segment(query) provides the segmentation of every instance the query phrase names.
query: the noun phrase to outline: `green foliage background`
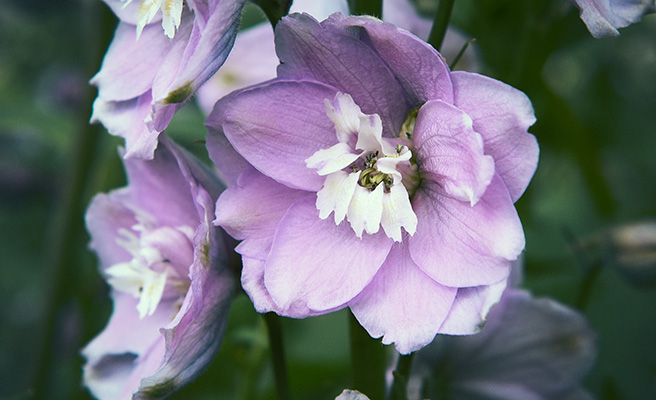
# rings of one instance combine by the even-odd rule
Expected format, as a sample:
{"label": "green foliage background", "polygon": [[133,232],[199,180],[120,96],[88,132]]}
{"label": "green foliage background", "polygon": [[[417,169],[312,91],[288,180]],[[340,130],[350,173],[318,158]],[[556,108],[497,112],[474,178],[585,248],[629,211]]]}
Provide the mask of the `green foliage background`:
{"label": "green foliage background", "polygon": [[[610,251],[602,245],[593,250],[576,246],[620,224],[656,218],[656,112],[656,16],[647,16],[643,22],[622,30],[620,38],[592,39],[578,16],[578,11],[566,0],[457,0],[451,22],[476,39],[484,73],[525,91],[533,102],[538,121],[532,129],[542,147],[537,175],[517,206],[526,231],[525,286],[540,296],[550,296],[582,310],[599,334],[599,361],[584,384],[599,399],[654,399],[656,393],[656,290],[631,286],[614,270]],[[102,329],[111,311],[107,288],[97,273],[94,256],[88,251],[82,216],[92,194],[125,184],[116,150],[121,141],[106,134],[101,127],[87,125],[94,90],[85,83],[98,69],[116,21],[100,0],[4,0],[0,9],[0,265],[0,399],[32,399],[36,385],[40,397],[56,399],[89,399],[80,382],[82,361],[78,350]],[[245,295],[238,296],[231,313],[229,329],[221,349],[207,372],[172,398],[177,399],[270,399],[275,397],[265,326]],[[350,381],[347,311],[320,317],[283,321],[292,393],[296,399],[334,398]],[[205,159],[203,116],[192,102],[177,115],[167,133]],[[244,20],[247,25],[263,16],[251,8]],[[435,4],[430,1],[418,0],[419,6],[429,15]]]}

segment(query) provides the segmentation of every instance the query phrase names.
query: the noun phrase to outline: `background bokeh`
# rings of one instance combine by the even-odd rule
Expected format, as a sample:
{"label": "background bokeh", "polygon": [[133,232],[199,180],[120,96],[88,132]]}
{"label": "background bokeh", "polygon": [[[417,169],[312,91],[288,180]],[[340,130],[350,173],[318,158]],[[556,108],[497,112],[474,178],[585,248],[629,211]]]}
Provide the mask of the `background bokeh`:
{"label": "background bokeh", "polygon": [[[477,40],[482,72],[525,91],[533,101],[538,121],[531,129],[541,145],[540,163],[532,184],[517,205],[526,233],[524,285],[539,296],[549,296],[582,310],[599,334],[599,360],[584,384],[599,399],[656,399],[656,288],[652,282],[629,282],[624,278],[609,240],[612,229],[625,224],[656,220],[656,15],[623,30],[618,38],[593,39],[578,17],[578,11],[566,0],[458,0],[455,5],[452,22]],[[0,14],[0,306],[0,399],[31,399],[34,393],[53,399],[89,399],[82,385],[80,348],[102,329],[112,309],[107,290],[96,269],[96,259],[86,248],[88,240],[83,225],[83,212],[93,194],[125,184],[116,148],[122,141],[87,123],[95,91],[85,83],[97,70],[117,22],[100,0],[2,0]],[[265,325],[243,294],[235,301],[223,346],[207,372],[172,398],[179,399],[274,399]],[[350,383],[347,311],[319,317],[283,321],[292,392],[297,399],[333,398]],[[167,132],[180,143],[205,159],[203,115],[192,101],[178,113]],[[432,0],[418,0],[419,7],[429,15],[435,7]],[[243,24],[251,24],[262,16],[250,7]],[[652,269],[656,269],[656,243],[652,244]]]}

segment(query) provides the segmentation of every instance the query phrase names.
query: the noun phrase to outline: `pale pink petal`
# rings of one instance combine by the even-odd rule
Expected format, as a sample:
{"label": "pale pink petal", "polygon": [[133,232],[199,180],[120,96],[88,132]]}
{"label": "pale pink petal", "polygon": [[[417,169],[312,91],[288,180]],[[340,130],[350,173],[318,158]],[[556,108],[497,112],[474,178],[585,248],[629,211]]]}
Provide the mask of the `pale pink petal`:
{"label": "pale pink petal", "polygon": [[295,203],[287,212],[280,223],[265,268],[265,286],[284,315],[291,314],[299,315],[328,310],[342,307],[360,292],[369,283],[384,261],[393,242],[382,233],[375,235],[364,235],[361,239],[357,238],[350,225],[345,222],[337,226],[331,219],[322,220],[312,198],[308,198]]}
{"label": "pale pink petal", "polygon": [[498,303],[507,285],[507,281],[503,280],[495,284],[475,287],[463,288],[459,288],[455,300],[451,309],[440,329],[440,333],[452,335],[462,335],[478,333],[483,327],[490,309]]}
{"label": "pale pink petal", "polygon": [[214,223],[222,227],[234,237],[240,240],[245,239],[272,237],[278,224],[289,207],[299,199],[309,196],[314,198],[313,194],[289,188],[278,183],[253,169],[249,168],[241,174],[236,184],[224,191],[216,202],[216,219]]}
{"label": "pale pink petal", "polygon": [[232,50],[224,64],[197,92],[196,98],[205,114],[209,114],[218,100],[233,91],[252,85],[272,79],[276,77],[276,68],[279,62],[275,52],[273,29],[269,23],[258,25],[240,32],[237,36]]}
{"label": "pale pink petal", "polygon": [[416,150],[417,164],[423,179],[427,179],[440,186],[446,195],[458,200],[468,202],[472,205],[476,204],[485,191],[495,172],[494,159],[484,154],[483,142],[480,135],[472,129],[472,120],[468,115],[452,105],[437,100],[426,103],[419,111],[415,127],[413,140]]}
{"label": "pale pink petal", "polygon": [[[407,111],[411,108],[417,107],[430,100],[441,100],[452,103],[453,94],[448,65],[441,55],[430,45],[410,33],[391,24],[382,24],[376,19],[365,17],[344,17],[340,15],[334,15],[322,25],[330,24],[342,29],[346,27],[357,28],[356,32],[362,30],[366,31],[367,42],[393,74],[402,87],[410,108],[404,109],[402,104],[395,104],[394,107]],[[372,80],[377,82],[379,78]],[[362,76],[367,76],[365,72]]]}
{"label": "pale pink petal", "polygon": [[[347,30],[333,26],[329,21],[332,17],[320,24],[307,14],[291,14],[276,26],[276,50],[282,63],[278,68],[278,77],[285,79],[315,79],[335,87],[341,92],[349,94],[365,114],[377,114],[381,117],[386,136],[396,136],[410,107],[406,105],[405,96],[397,79],[374,50],[363,41],[351,35]],[[375,76],[377,79],[361,79],[365,76]]]}
{"label": "pale pink petal", "polygon": [[475,206],[443,196],[429,188],[422,188],[415,195],[412,202],[418,221],[417,232],[408,239],[411,256],[420,268],[435,280],[444,285],[454,287],[469,287],[493,284],[507,278],[511,269],[511,262],[517,258],[524,247],[524,237],[521,224],[505,186],[499,177],[495,176],[484,195]]}
{"label": "pale pink petal", "polygon": [[537,166],[539,150],[535,137],[526,131],[536,121],[531,103],[524,93],[501,82],[481,75],[458,71],[451,74],[454,85],[455,105],[469,115],[473,121],[473,129],[482,135],[486,155],[493,156],[496,171],[503,179],[514,202],[522,195],[534,173]]}
{"label": "pale pink petal", "polygon": [[315,170],[307,168],[305,161],[317,151],[331,146],[337,143],[334,126],[325,112],[324,99],[333,99],[337,91],[333,88],[317,82],[307,81],[274,81],[245,90],[224,98],[218,104],[205,122],[210,130],[209,135],[220,135],[222,131],[238,153],[262,173],[292,188],[316,191],[320,189],[325,178],[318,175]]}
{"label": "pale pink petal", "polygon": [[407,354],[423,347],[430,343],[438,332],[453,303],[458,289],[440,285],[425,274],[412,260],[405,244],[395,244],[382,266],[370,284],[353,301],[349,302],[349,306],[360,323],[374,339],[382,336],[383,345],[393,343],[400,354]]}

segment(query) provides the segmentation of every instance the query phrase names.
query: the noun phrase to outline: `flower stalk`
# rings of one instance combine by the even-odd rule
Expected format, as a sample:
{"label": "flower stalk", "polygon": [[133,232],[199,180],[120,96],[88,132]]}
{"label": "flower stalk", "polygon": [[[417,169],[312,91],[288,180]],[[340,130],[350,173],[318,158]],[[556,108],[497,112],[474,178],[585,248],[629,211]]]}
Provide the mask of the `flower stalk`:
{"label": "flower stalk", "polygon": [[400,355],[395,371],[393,373],[394,378],[390,395],[391,400],[407,400],[407,393],[406,389],[415,352],[406,355]]}
{"label": "flower stalk", "polygon": [[263,315],[267,328],[273,366],[274,372],[274,376],[277,394],[279,400],[287,400],[291,399],[287,375],[282,332],[282,328],[280,318],[274,313],[270,312]]}
{"label": "flower stalk", "polygon": [[385,347],[381,344],[380,340],[372,339],[364,328],[363,328],[351,312],[349,315],[352,375],[353,379],[353,388],[365,394],[372,399],[381,399],[385,398],[385,375],[386,361]]}
{"label": "flower stalk", "polygon": [[356,15],[369,15],[374,16],[378,18],[382,17],[382,0],[349,0],[348,3],[351,14]]}
{"label": "flower stalk", "polygon": [[428,41],[435,49],[439,51],[442,45],[451,15],[454,2],[454,0],[440,0],[438,8],[432,28],[429,36]]}

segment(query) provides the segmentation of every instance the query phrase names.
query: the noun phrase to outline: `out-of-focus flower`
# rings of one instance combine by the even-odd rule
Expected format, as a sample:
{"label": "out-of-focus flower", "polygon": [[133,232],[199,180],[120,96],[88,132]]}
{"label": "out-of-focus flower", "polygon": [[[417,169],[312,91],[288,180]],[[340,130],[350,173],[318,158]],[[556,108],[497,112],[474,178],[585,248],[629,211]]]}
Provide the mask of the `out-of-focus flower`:
{"label": "out-of-focus flower", "polygon": [[596,357],[596,335],[582,315],[573,310],[547,298],[535,299],[523,291],[508,289],[499,304],[490,311],[486,325],[480,333],[470,336],[441,336],[433,343],[416,354],[408,385],[408,399],[437,398],[451,400],[509,400],[522,399],[531,400],[592,399],[580,386],[581,380],[594,364]]}
{"label": "out-of-focus flower", "polygon": [[340,395],[335,398],[335,400],[369,400],[369,398],[360,392],[358,391],[351,390],[345,389]]}
{"label": "out-of-focus flower", "polygon": [[637,222],[620,225],[609,229],[605,229],[583,238],[572,246],[574,251],[582,251],[590,254],[596,265],[605,265],[613,269],[628,282],[639,288],[656,288],[656,222],[651,220],[645,221]]}
{"label": "out-of-focus flower", "polygon": [[580,17],[586,25],[591,34],[597,38],[619,35],[618,29],[640,21],[645,14],[656,11],[654,0],[573,0],[581,11]]}
{"label": "out-of-focus flower", "polygon": [[[199,104],[206,114],[210,113],[216,101],[233,91],[271,79],[276,78],[276,68],[279,62],[275,52],[274,34],[269,23],[255,26],[238,34],[232,51],[222,68],[199,89],[196,96]],[[432,20],[420,17],[412,5],[408,0],[383,0],[383,19],[400,27],[408,30],[424,40],[428,38],[432,24]],[[334,12],[348,13],[348,7],[345,0],[334,1],[296,0],[292,5],[290,12],[305,12],[320,20],[324,19]],[[469,39],[457,29],[450,27],[447,31],[441,53],[449,60],[453,59]],[[474,72],[478,71],[478,60],[476,48],[472,46],[463,55],[455,68]]]}
{"label": "out-of-focus flower", "polygon": [[637,223],[620,226],[610,231],[608,238],[610,242],[610,247],[611,255],[610,260],[613,267],[626,279],[633,284],[640,287],[656,287],[656,222],[651,221]]}
{"label": "out-of-focus flower", "polygon": [[104,0],[121,20],[105,57],[100,71],[92,78],[91,83],[98,87],[98,97],[94,104],[92,122],[101,122],[110,133],[126,139],[126,157],[152,159],[159,133],[166,128],[175,113],[209,77],[213,75],[224,62],[233,44],[245,0],[171,0],[155,2],[147,0],[134,0],[126,2],[119,0]]}
{"label": "out-of-focus flower", "polygon": [[498,301],[506,284],[512,263],[524,248],[524,234],[513,204],[520,197],[535,171],[538,154],[536,139],[526,131],[535,120],[531,103],[523,93],[495,80],[472,73],[450,71],[443,58],[432,47],[408,32],[370,17],[346,17],[337,13],[321,23],[304,14],[291,14],[276,26],[276,48],[281,61],[277,79],[233,93],[218,102],[208,120],[208,150],[217,167],[239,175],[217,201],[217,223],[242,242],[238,247],[244,263],[241,283],[260,312],[274,311],[290,317],[305,317],[330,312],[348,306],[372,337],[383,337],[383,343],[394,343],[401,353],[409,353],[429,344],[437,333],[466,334],[477,332],[490,307]]}
{"label": "out-of-focus flower", "polygon": [[236,282],[227,264],[226,234],[210,224],[214,213],[214,201],[221,189],[220,184],[201,164],[164,136],[153,160],[124,160],[130,186],[94,197],[86,216],[86,223],[92,239],[91,246],[99,256],[103,274],[111,287],[114,309],[110,321],[104,330],[81,351],[87,360],[84,370],[84,382],[98,399],[160,399],[196,377],[208,364],[220,345],[227,320],[228,310]]}

